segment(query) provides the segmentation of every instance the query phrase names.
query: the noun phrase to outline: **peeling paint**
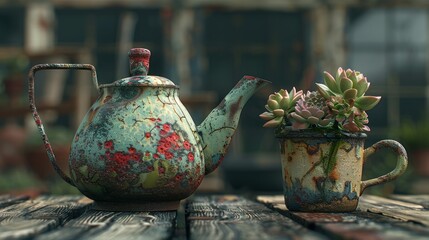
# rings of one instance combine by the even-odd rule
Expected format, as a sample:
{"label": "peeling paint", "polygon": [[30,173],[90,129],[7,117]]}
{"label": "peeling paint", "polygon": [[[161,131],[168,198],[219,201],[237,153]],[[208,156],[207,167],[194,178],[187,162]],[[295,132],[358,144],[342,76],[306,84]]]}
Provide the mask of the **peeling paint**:
{"label": "peeling paint", "polygon": [[[364,142],[366,135],[359,135],[341,136],[322,133],[310,130],[302,130],[278,135],[282,154],[282,163],[284,183],[284,192],[286,205],[291,211],[341,212],[354,211],[357,206],[359,196],[366,187],[392,180],[399,176],[405,171],[407,164],[407,159],[405,150],[398,142],[390,140],[382,140],[364,151]],[[362,173],[363,163],[366,158],[381,148],[389,148],[398,155],[397,167],[387,174],[374,179],[362,181]]]}
{"label": "peeling paint", "polygon": [[[178,87],[168,79],[157,76],[148,76],[150,51],[143,49],[131,49],[130,54],[130,70],[131,76],[112,83],[98,86],[95,69],[92,65],[62,64],[44,64],[33,67],[29,80],[29,96],[34,118],[46,147],[51,163],[64,180],[78,188],[83,194],[97,201],[110,202],[124,201],[133,202],[156,202],[178,201],[191,195],[197,188],[206,174],[214,170],[222,161],[237,126],[241,110],[246,102],[257,90],[269,82],[258,78],[246,76],[235,86],[218,107],[213,110],[202,124],[197,128],[188,112],[178,98]],[[78,128],[71,146],[69,162],[71,178],[58,169],[53,153],[34,103],[34,72],[38,69],[86,69],[92,71],[94,82],[101,95],[91,107]]]}

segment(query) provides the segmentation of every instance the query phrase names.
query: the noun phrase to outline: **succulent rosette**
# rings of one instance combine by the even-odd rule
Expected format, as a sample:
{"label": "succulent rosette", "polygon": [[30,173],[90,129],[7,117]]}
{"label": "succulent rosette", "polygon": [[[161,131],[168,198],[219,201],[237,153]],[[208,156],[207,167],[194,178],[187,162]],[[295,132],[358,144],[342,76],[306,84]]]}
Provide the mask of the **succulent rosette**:
{"label": "succulent rosette", "polygon": [[318,127],[327,127],[333,124],[334,119],[332,117],[329,113],[329,109],[324,98],[318,92],[314,91],[312,92],[308,91],[308,92],[300,98],[297,102],[295,107],[295,111],[290,113],[290,117],[292,122],[292,129],[304,129],[308,128],[312,125]]}
{"label": "succulent rosette", "polygon": [[370,110],[378,104],[381,98],[380,96],[369,96],[365,95],[370,85],[366,77],[358,71],[347,69],[339,68],[334,78],[329,72],[324,72],[324,83],[316,83],[317,91],[307,92],[304,96],[302,91],[298,91],[294,88],[289,93],[283,89],[276,93],[270,95],[266,106],[267,112],[262,113],[260,117],[268,122],[264,124],[264,127],[278,127],[291,126],[292,130],[312,128],[321,128],[353,133],[360,132],[367,132],[371,130],[367,125],[369,121],[366,111]]}
{"label": "succulent rosette", "polygon": [[260,114],[261,118],[267,121],[264,125],[264,127],[276,127],[280,125],[284,122],[285,118],[290,112],[294,110],[295,105],[302,95],[302,91],[298,91],[294,88],[289,92],[285,91],[287,90],[282,89],[278,92],[269,95],[269,97],[265,106],[267,112]]}

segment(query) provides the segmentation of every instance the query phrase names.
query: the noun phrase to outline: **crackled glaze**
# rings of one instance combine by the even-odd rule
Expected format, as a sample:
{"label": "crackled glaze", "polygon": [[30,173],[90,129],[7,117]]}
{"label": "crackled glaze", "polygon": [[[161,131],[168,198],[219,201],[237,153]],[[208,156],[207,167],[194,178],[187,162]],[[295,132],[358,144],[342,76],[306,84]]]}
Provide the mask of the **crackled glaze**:
{"label": "crackled glaze", "polygon": [[[37,65],[30,70],[29,85],[30,105],[37,125],[41,133],[51,163],[64,180],[77,187],[82,193],[98,202],[100,206],[108,206],[118,209],[116,205],[105,204],[111,202],[126,202],[133,205],[137,203],[149,203],[150,208],[144,210],[157,210],[154,203],[164,202],[169,203],[186,198],[196,190],[205,175],[214,170],[222,162],[237,125],[242,108],[255,91],[268,83],[268,81],[249,76],[244,76],[224,99],[199,126],[195,125],[188,112],[178,98],[178,87],[171,81],[162,77],[148,75],[150,51],[145,49],[132,49],[129,54],[130,58],[130,77],[119,80],[113,83],[97,86],[95,68],[90,65],[64,64],[53,64]],[[85,69],[93,71],[93,81],[101,94],[91,107],[78,128],[71,146],[69,161],[71,177],[61,171],[56,164],[53,152],[36,109],[34,99],[34,73],[41,69]],[[170,206],[168,210],[175,209]]]}
{"label": "crackled glaze", "polygon": [[164,195],[165,200],[169,200],[169,196],[181,199],[189,195],[198,187],[204,175],[204,169],[203,154],[195,125],[178,102],[176,88],[151,89],[146,87],[130,88],[107,87],[102,89],[102,95],[91,108],[79,127],[71,147],[70,166],[73,181],[81,191],[95,199],[101,199],[107,201],[113,201],[117,198],[153,197],[155,192],[160,195]]}

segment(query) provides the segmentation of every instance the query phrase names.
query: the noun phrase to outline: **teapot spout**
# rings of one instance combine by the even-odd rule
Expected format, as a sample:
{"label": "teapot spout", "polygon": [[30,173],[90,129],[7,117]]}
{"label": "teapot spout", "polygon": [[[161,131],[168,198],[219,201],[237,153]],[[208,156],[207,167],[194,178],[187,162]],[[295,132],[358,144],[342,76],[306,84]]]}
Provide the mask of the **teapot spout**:
{"label": "teapot spout", "polygon": [[220,165],[225,155],[230,142],[238,124],[240,115],[243,107],[252,95],[261,88],[271,82],[251,76],[244,76],[236,85],[225,97],[222,101],[206,118],[197,128],[199,134],[201,138],[204,155],[205,169],[205,174],[211,173],[213,171]]}

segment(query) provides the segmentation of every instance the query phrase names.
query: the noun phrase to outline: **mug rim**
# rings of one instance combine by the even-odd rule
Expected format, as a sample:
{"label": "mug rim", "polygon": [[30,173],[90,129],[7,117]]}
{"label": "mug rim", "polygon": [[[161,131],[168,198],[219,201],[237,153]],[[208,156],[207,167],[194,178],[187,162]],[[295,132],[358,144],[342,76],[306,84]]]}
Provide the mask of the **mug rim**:
{"label": "mug rim", "polygon": [[288,127],[276,131],[275,134],[276,138],[282,139],[287,138],[318,138],[341,139],[348,139],[352,138],[363,139],[367,138],[366,134],[362,132],[355,133],[351,133],[342,131],[336,131],[321,129],[307,129],[293,130],[289,127]]}

